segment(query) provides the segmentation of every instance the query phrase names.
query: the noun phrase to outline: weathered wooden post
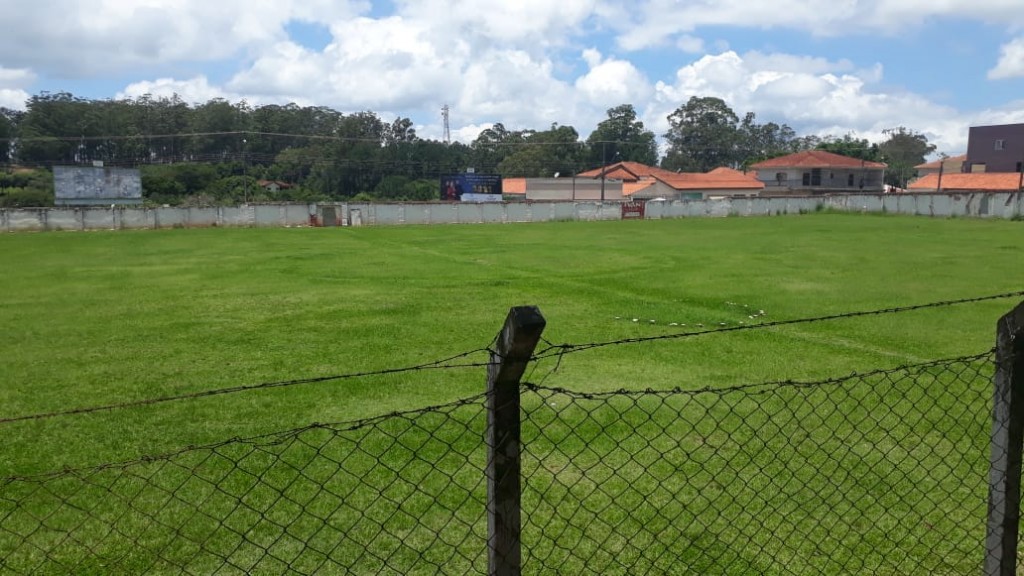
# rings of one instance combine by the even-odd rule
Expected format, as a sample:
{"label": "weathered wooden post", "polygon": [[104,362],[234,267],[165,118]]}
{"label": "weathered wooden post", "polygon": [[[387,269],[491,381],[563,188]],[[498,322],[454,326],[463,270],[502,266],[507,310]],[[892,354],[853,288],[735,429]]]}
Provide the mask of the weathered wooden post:
{"label": "weathered wooden post", "polygon": [[519,394],[520,380],[532,356],[546,323],[538,308],[530,305],[511,309],[498,336],[496,348],[491,355],[488,370],[487,406],[488,410],[487,443],[488,447],[487,476],[488,498],[487,504],[488,526],[488,573],[492,576],[518,576],[521,572],[521,557],[520,399]]}
{"label": "weathered wooden post", "polygon": [[996,347],[996,370],[994,380],[994,395],[990,469],[988,517],[984,571],[987,576],[1013,576],[1016,572],[1021,496],[1022,452],[1024,448],[1024,302],[998,321]]}

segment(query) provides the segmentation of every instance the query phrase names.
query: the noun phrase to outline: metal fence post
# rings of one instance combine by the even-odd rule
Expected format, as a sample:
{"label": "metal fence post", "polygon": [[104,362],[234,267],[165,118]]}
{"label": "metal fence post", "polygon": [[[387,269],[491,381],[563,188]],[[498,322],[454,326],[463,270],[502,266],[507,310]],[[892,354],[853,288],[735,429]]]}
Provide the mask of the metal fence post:
{"label": "metal fence post", "polygon": [[997,322],[996,369],[994,380],[993,422],[992,426],[988,516],[984,573],[988,576],[1013,576],[1016,572],[1021,496],[1022,451],[1024,447],[1024,302]]}
{"label": "metal fence post", "polygon": [[520,536],[521,520],[520,437],[520,403],[519,390],[520,380],[540,338],[546,323],[538,308],[530,305],[511,309],[498,336],[496,348],[491,355],[488,368],[487,409],[488,417],[487,434],[488,458],[487,462],[488,572],[491,576],[518,576],[521,572],[521,543]]}

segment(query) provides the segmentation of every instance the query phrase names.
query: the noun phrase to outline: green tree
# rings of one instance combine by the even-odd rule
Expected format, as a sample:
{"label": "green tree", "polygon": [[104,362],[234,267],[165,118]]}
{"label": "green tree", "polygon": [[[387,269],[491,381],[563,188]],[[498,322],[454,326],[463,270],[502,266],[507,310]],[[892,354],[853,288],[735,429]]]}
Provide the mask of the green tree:
{"label": "green tree", "polygon": [[631,104],[624,104],[607,110],[607,119],[600,122],[588,138],[585,161],[588,167],[601,166],[613,159],[620,161],[631,161],[654,166],[658,161],[658,151],[655,134],[645,128],[643,122],[638,119],[636,111]]}
{"label": "green tree", "polygon": [[778,156],[798,151],[802,148],[803,143],[789,125],[772,122],[762,124],[756,123],[756,115],[752,112],[748,112],[743,119],[738,127],[738,152],[742,158],[742,162],[744,166]]}
{"label": "green tree", "polygon": [[243,141],[248,139],[238,133],[248,130],[248,114],[251,110],[244,101],[234,104],[222,98],[215,98],[193,109],[190,119],[190,131],[200,135],[187,140],[187,151],[193,160],[212,162],[224,162],[230,160],[240,160],[243,148]]}
{"label": "green tree", "polygon": [[15,144],[18,133],[18,125],[22,114],[17,111],[0,107],[0,163],[8,163],[13,162],[16,153]]}
{"label": "green tree", "polygon": [[508,130],[502,123],[498,123],[482,131],[470,146],[469,165],[480,172],[492,173],[497,172],[499,166],[506,157],[514,153],[519,145],[523,144],[528,136],[534,133],[534,130],[512,131]]}
{"label": "green tree", "polygon": [[914,175],[914,167],[925,162],[927,156],[936,151],[936,145],[929,143],[925,135],[901,126],[893,129],[883,131],[889,138],[878,145],[879,155],[882,161],[888,164],[885,174],[885,183],[905,189],[909,179]]}
{"label": "green tree", "polygon": [[[74,163],[82,142],[81,138],[93,135],[89,116],[87,112],[88,102],[69,93],[61,92],[53,94],[44,92],[28,99],[25,113],[19,125],[19,144],[18,155],[19,161],[26,164],[47,166],[59,163]],[[73,141],[72,136],[79,138]]]}
{"label": "green tree", "polygon": [[846,134],[842,138],[838,138],[830,136],[826,137],[817,145],[816,149],[830,152],[841,155],[868,161],[875,162],[880,161],[880,151],[878,145],[870,142],[866,139],[856,138],[850,134]]}
{"label": "green tree", "polygon": [[694,96],[668,116],[670,127],[664,136],[668,144],[667,153],[661,164],[665,169],[674,170],[706,172],[721,166],[732,166],[737,164],[740,134],[738,127],[739,119],[734,111],[720,98]]}
{"label": "green tree", "polygon": [[582,148],[577,131],[572,127],[553,124],[550,130],[530,133],[524,136],[522,144],[515,147],[514,151],[503,159],[498,166],[498,172],[507,177],[551,177],[557,175],[570,175],[579,171],[582,166]]}
{"label": "green tree", "polygon": [[47,170],[43,169],[30,170],[18,169],[8,172],[0,172],[0,207],[45,207],[54,205],[53,175]]}

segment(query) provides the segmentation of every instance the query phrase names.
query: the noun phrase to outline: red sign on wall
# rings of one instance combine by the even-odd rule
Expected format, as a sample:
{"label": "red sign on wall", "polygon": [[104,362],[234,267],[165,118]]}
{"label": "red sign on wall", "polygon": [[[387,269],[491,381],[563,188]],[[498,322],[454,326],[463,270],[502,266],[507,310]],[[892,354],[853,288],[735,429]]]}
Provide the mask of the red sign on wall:
{"label": "red sign on wall", "polygon": [[621,215],[622,219],[644,219],[645,215],[645,203],[641,202],[626,202],[621,205]]}

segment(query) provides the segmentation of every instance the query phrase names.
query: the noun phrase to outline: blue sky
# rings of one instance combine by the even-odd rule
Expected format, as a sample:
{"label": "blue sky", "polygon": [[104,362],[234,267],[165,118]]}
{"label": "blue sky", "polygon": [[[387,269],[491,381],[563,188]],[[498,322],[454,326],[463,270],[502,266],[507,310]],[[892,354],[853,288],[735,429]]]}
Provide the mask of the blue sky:
{"label": "blue sky", "polygon": [[918,0],[776,0],[770,4],[739,0],[393,0],[104,0],[93,4],[72,0],[0,0],[5,19],[0,41],[0,106],[23,108],[26,98],[42,91],[68,91],[87,98],[113,98],[178,94],[191,103],[219,97],[258,104],[283,103],[329,106],[345,112],[373,109],[388,120],[398,115],[413,118],[422,137],[441,137],[440,107],[451,105],[453,136],[469,142],[482,129],[499,121],[512,128],[545,128],[554,123],[575,126],[584,138],[612,106],[633,103],[649,128],[661,133],[667,128],[666,116],[692,96],[721,96],[739,115],[753,110],[761,121],[787,122],[800,133],[854,135],[880,140],[883,129],[904,126],[924,133],[946,154],[964,152],[969,125],[1024,122],[1024,13],[1017,0],[946,2]]}

